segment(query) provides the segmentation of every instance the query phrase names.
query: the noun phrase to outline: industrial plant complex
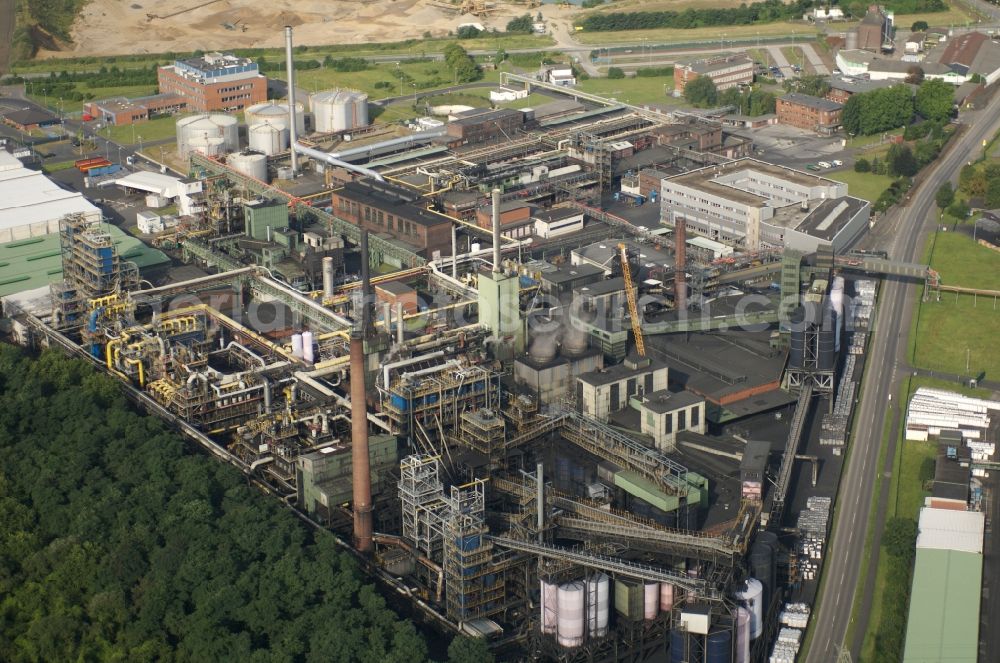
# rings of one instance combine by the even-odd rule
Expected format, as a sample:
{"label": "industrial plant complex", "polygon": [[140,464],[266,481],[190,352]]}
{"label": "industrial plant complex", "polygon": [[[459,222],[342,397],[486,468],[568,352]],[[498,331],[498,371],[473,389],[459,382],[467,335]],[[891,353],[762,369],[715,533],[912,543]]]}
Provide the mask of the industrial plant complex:
{"label": "industrial plant complex", "polygon": [[[348,541],[363,563],[433,628],[485,638],[500,660],[738,663],[794,661],[810,625],[865,371],[884,369],[867,363],[885,277],[916,285],[927,299],[949,290],[930,266],[857,249],[876,222],[872,204],[825,174],[782,163],[754,147],[754,136],[708,114],[644,107],[581,92],[562,80],[503,72],[498,91],[545,99],[531,108],[455,108],[412,125],[374,123],[368,94],[349,89],[296,91],[291,28],[286,28],[288,96],[268,99],[268,81],[252,59],[214,52],[158,68],[159,95],[88,103],[84,111],[108,125],[127,125],[177,111],[176,153],[188,169],[120,167],[110,157],[76,161],[74,174],[85,178],[86,198],[0,150],[0,294],[9,337],[27,347],[60,347],[119,379],[136,406],[170,424],[319,526]],[[905,661],[932,649],[948,660],[977,641],[987,519],[978,502],[985,473],[996,466],[997,402],[926,389],[901,406],[908,439],[946,442],[920,519]],[[793,93],[777,102],[784,125],[821,134],[839,129],[841,103]],[[754,80],[751,57],[729,56],[678,67],[677,89],[704,75],[723,88]],[[101,209],[114,199],[131,201],[123,212],[136,237],[107,222]],[[884,30],[870,20],[857,47],[879,49]]]}

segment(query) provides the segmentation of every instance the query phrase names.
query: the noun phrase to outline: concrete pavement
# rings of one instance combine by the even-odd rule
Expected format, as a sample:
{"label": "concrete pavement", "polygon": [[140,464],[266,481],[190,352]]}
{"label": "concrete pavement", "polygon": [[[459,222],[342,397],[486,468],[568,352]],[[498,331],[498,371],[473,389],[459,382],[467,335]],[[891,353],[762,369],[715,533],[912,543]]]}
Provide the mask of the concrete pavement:
{"label": "concrete pavement", "polygon": [[821,75],[829,75],[830,71],[817,52],[812,44],[802,44],[800,47],[806,58],[813,68],[816,74]]}
{"label": "concrete pavement", "polygon": [[[881,292],[862,389],[863,397],[856,416],[856,427],[836,504],[833,535],[823,571],[823,591],[814,612],[812,639],[806,663],[825,663],[836,660],[838,650],[844,643],[857,590],[867,528],[869,509],[880,469],[877,465],[885,419],[899,405],[888,402],[889,394],[898,393],[899,381],[908,366],[906,336],[917,290],[901,280],[886,280]],[[973,123],[928,173],[919,189],[911,194],[910,204],[884,217],[876,226],[872,242],[885,237],[891,259],[913,262],[922,252],[924,238],[938,220],[933,196],[942,182],[955,179],[962,164],[984,138],[994,135],[1000,128],[1000,98],[1000,94],[993,98],[987,108],[968,118]],[[878,516],[882,518],[885,506],[882,502]],[[874,626],[859,622],[858,629]],[[879,532],[873,545],[878,546]]]}

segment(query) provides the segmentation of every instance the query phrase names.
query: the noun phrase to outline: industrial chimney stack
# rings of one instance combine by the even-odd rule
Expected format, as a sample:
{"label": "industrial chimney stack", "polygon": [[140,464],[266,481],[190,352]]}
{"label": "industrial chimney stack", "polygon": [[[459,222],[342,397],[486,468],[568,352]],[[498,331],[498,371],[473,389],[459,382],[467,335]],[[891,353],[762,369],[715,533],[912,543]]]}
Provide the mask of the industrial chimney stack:
{"label": "industrial chimney stack", "polygon": [[687,292],[686,283],[686,219],[683,217],[675,217],[675,309],[679,314],[687,309],[686,299]]}
{"label": "industrial chimney stack", "polygon": [[298,175],[298,168],[297,155],[294,147],[297,141],[295,83],[293,53],[292,26],[285,26],[286,70],[288,91],[287,95],[289,110],[290,163],[293,178]]}
{"label": "industrial chimney stack", "polygon": [[501,271],[501,224],[500,203],[501,192],[499,188],[492,189],[492,230],[493,252],[493,273],[498,275]]}
{"label": "industrial chimney stack", "polygon": [[366,375],[365,340],[369,335],[371,320],[370,311],[370,282],[368,264],[368,232],[362,229],[360,246],[361,250],[362,271],[360,324],[353,325],[350,338],[350,391],[352,430],[352,479],[354,524],[353,535],[355,548],[361,552],[370,552],[373,544],[372,502],[365,375]]}

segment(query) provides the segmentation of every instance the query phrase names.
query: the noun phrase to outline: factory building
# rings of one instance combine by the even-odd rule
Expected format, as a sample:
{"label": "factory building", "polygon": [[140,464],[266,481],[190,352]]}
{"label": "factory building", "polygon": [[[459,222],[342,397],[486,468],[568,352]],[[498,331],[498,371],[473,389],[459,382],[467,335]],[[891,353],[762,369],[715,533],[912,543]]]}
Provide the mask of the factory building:
{"label": "factory building", "polygon": [[214,52],[200,57],[177,60],[171,65],[158,67],[158,86],[161,94],[174,94],[186,100],[188,110],[203,112],[218,111],[240,111],[250,106],[267,100],[267,78],[260,72],[257,64],[248,58]]}
{"label": "factory building", "polygon": [[664,364],[645,358],[627,357],[624,363],[582,374],[577,379],[576,392],[578,406],[583,414],[601,422],[607,422],[611,414],[627,407],[632,398],[666,390],[668,382],[668,367]]}
{"label": "factory building", "polygon": [[569,234],[582,230],[584,225],[584,216],[583,212],[570,208],[557,208],[536,213],[533,217],[534,225],[534,234],[539,237],[547,239]]}
{"label": "factory building", "polygon": [[488,110],[476,109],[461,114],[447,125],[447,133],[450,143],[455,146],[468,145],[505,140],[509,140],[515,136],[524,125],[524,112],[514,109],[506,109]]}
{"label": "factory building", "polygon": [[776,108],[779,123],[823,134],[829,134],[834,132],[841,126],[841,116],[842,108],[841,104],[827,99],[798,93],[789,93],[777,99]]}
{"label": "factory building", "polygon": [[752,58],[744,54],[732,55],[698,60],[685,64],[675,64],[674,69],[674,96],[682,96],[686,85],[699,77],[706,76],[712,80],[718,90],[723,90],[741,85],[753,84],[755,65]]}
{"label": "factory building", "polygon": [[172,93],[154,95],[130,99],[123,97],[119,97],[98,101],[92,101],[84,103],[84,113],[106,124],[119,126],[133,124],[146,121],[158,115],[171,114],[186,110],[188,102],[186,98],[180,95]]}
{"label": "factory building", "polygon": [[748,158],[696,170],[664,180],[662,186],[662,223],[672,228],[680,218],[686,221],[688,231],[748,251],[787,248],[813,253],[820,244],[831,244],[836,252],[844,251],[867,227],[870,208],[868,202],[848,196],[847,185],[818,176]]}
{"label": "factory building", "polygon": [[420,205],[421,196],[409,189],[373,180],[365,179],[349,183],[332,193],[332,207],[338,216],[358,226],[379,234],[384,234],[411,246],[422,255],[429,257],[437,250],[443,255],[450,255],[451,221],[445,216],[429,211]]}
{"label": "factory building", "polygon": [[678,434],[684,431],[691,431],[702,435],[706,432],[705,407],[704,398],[688,391],[672,392],[665,389],[649,393],[636,403],[640,416],[641,432],[652,438],[657,449],[664,450],[671,450],[675,447]]}
{"label": "factory building", "polygon": [[855,30],[856,36],[856,48],[877,53],[881,52],[884,47],[892,51],[893,13],[885,11],[881,6],[871,5],[861,22]]}
{"label": "factory building", "polygon": [[26,133],[34,129],[57,125],[61,123],[60,118],[45,111],[41,111],[32,109],[24,109],[4,113],[2,117],[4,123]]}
{"label": "factory building", "polygon": [[[532,206],[516,201],[501,204],[500,212],[501,236],[511,239],[522,239],[531,236],[534,232],[534,223],[532,219]],[[483,206],[476,209],[476,222],[481,228],[488,229],[492,228],[492,211],[490,206]]]}

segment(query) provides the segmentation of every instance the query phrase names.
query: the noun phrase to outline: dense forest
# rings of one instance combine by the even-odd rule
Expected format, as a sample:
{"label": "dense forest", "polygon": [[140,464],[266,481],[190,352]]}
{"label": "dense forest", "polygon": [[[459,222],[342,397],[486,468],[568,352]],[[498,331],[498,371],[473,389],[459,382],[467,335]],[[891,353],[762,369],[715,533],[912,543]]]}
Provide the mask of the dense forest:
{"label": "dense forest", "polygon": [[[428,644],[409,621],[399,619],[349,556],[338,550],[331,534],[310,530],[276,500],[252,490],[237,470],[190,449],[158,419],[134,412],[115,383],[88,364],[48,351],[36,359],[7,344],[0,344],[0,599],[0,659],[6,663],[26,661],[336,661],[370,663],[414,662],[428,660]],[[459,638],[449,650],[455,663],[490,659],[481,642]]]}

